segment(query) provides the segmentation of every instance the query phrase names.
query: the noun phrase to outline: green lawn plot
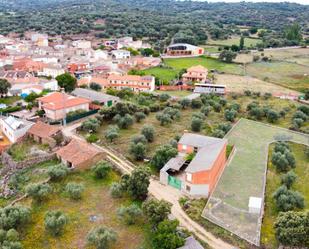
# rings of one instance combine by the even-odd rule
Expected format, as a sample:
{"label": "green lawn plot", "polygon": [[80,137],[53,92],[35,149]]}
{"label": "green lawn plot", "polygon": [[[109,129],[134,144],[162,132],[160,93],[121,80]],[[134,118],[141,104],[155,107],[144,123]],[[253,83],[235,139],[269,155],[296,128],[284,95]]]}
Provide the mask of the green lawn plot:
{"label": "green lawn plot", "polygon": [[[269,157],[268,162],[267,177],[265,197],[265,208],[262,227],[261,232],[261,244],[267,249],[274,249],[279,247],[278,243],[275,237],[274,223],[279,212],[277,211],[275,203],[272,195],[281,184],[281,178],[283,174],[278,173],[274,167],[271,162],[271,157]],[[296,166],[294,170],[298,177],[296,181],[292,187],[292,189],[300,192],[304,196],[305,200],[305,209],[309,209],[309,190],[308,186],[309,178],[309,160],[305,154],[305,150],[306,146],[301,144],[289,143],[290,147],[295,157],[296,162]],[[270,156],[272,152],[273,144],[270,150]]]}
{"label": "green lawn plot", "polygon": [[[110,249],[131,249],[142,248],[150,249],[148,233],[148,225],[142,220],[135,225],[127,226],[118,219],[116,212],[118,207],[130,205],[132,201],[126,197],[119,199],[113,199],[110,195],[110,184],[114,181],[118,181],[120,176],[113,171],[107,179],[101,180],[94,179],[93,173],[89,170],[81,172],[72,172],[66,179],[56,183],[51,183],[54,192],[48,198],[41,203],[34,203],[28,198],[24,200],[21,204],[31,207],[32,211],[32,215],[30,224],[26,225],[21,232],[21,240],[24,249],[44,248],[47,249],[93,249],[93,247],[88,246],[86,238],[89,231],[93,228],[100,226],[105,226],[114,230],[117,234],[117,239],[115,245]],[[66,214],[68,218],[68,222],[65,227],[63,232],[60,236],[54,237],[45,231],[44,222],[45,213],[50,210],[60,210]],[[82,183],[85,189],[81,200],[75,201],[68,198],[64,192],[64,188],[68,182],[73,182]]]}
{"label": "green lawn plot", "polygon": [[273,61],[271,62],[264,62],[252,63],[247,65],[247,74],[254,77],[258,78],[262,80],[277,84],[297,91],[303,91],[309,87],[309,65],[306,66],[294,63],[287,62],[281,61],[283,62],[277,61]]}
{"label": "green lawn plot", "polygon": [[182,90],[176,91],[171,91],[155,90],[157,91],[153,91],[158,94],[162,94],[164,93],[168,94],[173,97],[182,98],[187,96],[193,93],[191,92],[193,91],[185,91],[187,90],[180,91]]}
{"label": "green lawn plot", "polygon": [[235,150],[205,208],[202,216],[255,245],[259,245],[260,241],[261,215],[249,213],[248,208],[249,198],[252,197],[264,198],[264,192],[269,144],[277,140],[285,140],[303,144],[309,145],[309,136],[305,134],[295,132],[285,129],[245,119],[241,119],[225,137],[229,143],[234,145]]}
{"label": "green lawn plot", "polygon": [[11,97],[1,97],[0,99],[0,103],[2,104],[11,105],[22,98],[18,97],[20,96],[13,96]]}
{"label": "green lawn plot", "polygon": [[[233,37],[228,39],[222,40],[212,40],[207,43],[207,44],[212,45],[229,46],[235,45],[239,46],[240,42],[240,37]],[[259,39],[249,38],[245,37],[244,42],[245,47],[255,47],[257,44],[263,42]]]}
{"label": "green lawn plot", "polygon": [[214,58],[203,56],[198,57],[182,58],[169,58],[164,60],[165,67],[155,67],[143,70],[144,73],[148,75],[152,75],[156,77],[160,80],[167,83],[172,80],[177,79],[179,71],[197,65],[201,65],[205,67],[210,70],[215,69],[219,71],[231,74],[235,74],[239,75],[243,74],[243,70],[242,66],[237,64],[231,63],[225,63],[218,60]]}

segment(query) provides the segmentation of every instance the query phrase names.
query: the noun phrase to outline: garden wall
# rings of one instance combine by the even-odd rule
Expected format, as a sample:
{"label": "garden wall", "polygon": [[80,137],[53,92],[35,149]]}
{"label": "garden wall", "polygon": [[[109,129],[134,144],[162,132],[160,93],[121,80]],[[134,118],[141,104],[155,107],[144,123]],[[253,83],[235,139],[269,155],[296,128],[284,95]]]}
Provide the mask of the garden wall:
{"label": "garden wall", "polygon": [[14,161],[12,157],[5,151],[2,154],[1,160],[3,165],[3,167],[0,173],[1,176],[3,176],[9,172],[24,168],[40,163],[51,160],[56,158],[56,154],[54,153],[53,153],[46,155],[41,155],[22,161],[18,162]]}

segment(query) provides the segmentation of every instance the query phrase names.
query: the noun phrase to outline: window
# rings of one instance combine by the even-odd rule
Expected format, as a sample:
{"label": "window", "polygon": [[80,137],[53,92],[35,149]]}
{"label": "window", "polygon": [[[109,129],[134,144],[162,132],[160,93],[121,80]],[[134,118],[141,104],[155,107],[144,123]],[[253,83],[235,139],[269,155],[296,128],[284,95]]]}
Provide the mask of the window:
{"label": "window", "polygon": [[182,149],[185,150],[187,149],[187,145],[182,145]]}
{"label": "window", "polygon": [[187,173],[187,181],[191,182],[192,180],[192,174],[191,173]]}
{"label": "window", "polygon": [[190,192],[191,191],[191,187],[188,185],[186,185],[186,191]]}

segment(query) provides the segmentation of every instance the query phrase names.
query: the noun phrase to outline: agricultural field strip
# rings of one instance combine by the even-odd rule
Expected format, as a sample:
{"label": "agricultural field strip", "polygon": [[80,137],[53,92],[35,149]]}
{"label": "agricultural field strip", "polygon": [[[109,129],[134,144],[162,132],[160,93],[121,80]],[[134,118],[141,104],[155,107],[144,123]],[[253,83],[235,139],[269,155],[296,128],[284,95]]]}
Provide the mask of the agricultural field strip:
{"label": "agricultural field strip", "polygon": [[[307,135],[287,130],[286,129],[244,119],[240,119],[230,132],[225,137],[229,139],[229,143],[233,143],[236,148],[232,160],[230,160],[214,192],[210,198],[203,212],[202,216],[219,225],[252,243],[259,244],[261,221],[262,215],[259,217],[252,216],[247,219],[252,223],[252,232],[243,236],[244,231],[239,232],[235,230],[235,224],[229,224],[228,219],[235,220],[241,227],[247,224],[243,224],[244,214],[250,216],[247,210],[248,201],[250,196],[259,197],[263,199],[265,190],[268,150],[269,144],[279,139],[287,140],[302,144],[309,145],[309,136]],[[233,214],[233,217],[228,217],[228,213],[226,218],[218,217],[213,213],[219,204],[223,204],[228,209],[240,214],[236,216]],[[249,133],[257,135],[253,139],[248,140],[249,136],[245,136]],[[240,130],[249,132],[241,134],[239,132]],[[239,139],[238,135],[244,135],[243,139]],[[256,238],[251,237],[257,232]],[[247,164],[248,160],[253,163]],[[212,202],[217,204],[212,206]],[[266,134],[265,131],[271,131]],[[254,219],[257,224],[254,225]],[[259,146],[255,145],[259,142]],[[250,181],[250,186],[247,185]],[[265,143],[262,141],[268,141]]]}

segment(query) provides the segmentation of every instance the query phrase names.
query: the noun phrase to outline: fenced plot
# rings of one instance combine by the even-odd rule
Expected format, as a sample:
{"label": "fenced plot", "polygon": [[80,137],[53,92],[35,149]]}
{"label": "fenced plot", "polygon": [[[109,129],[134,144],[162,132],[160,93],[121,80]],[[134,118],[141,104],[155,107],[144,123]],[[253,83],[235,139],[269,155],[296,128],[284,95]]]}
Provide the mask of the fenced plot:
{"label": "fenced plot", "polygon": [[289,141],[309,145],[309,136],[307,135],[245,119],[241,119],[226,136],[230,144],[235,146],[234,152],[220,179],[203,212],[202,216],[253,244],[260,245],[260,231],[263,212],[259,214],[250,213],[248,207],[250,197],[256,197],[264,199],[268,150],[269,144],[275,141]]}

